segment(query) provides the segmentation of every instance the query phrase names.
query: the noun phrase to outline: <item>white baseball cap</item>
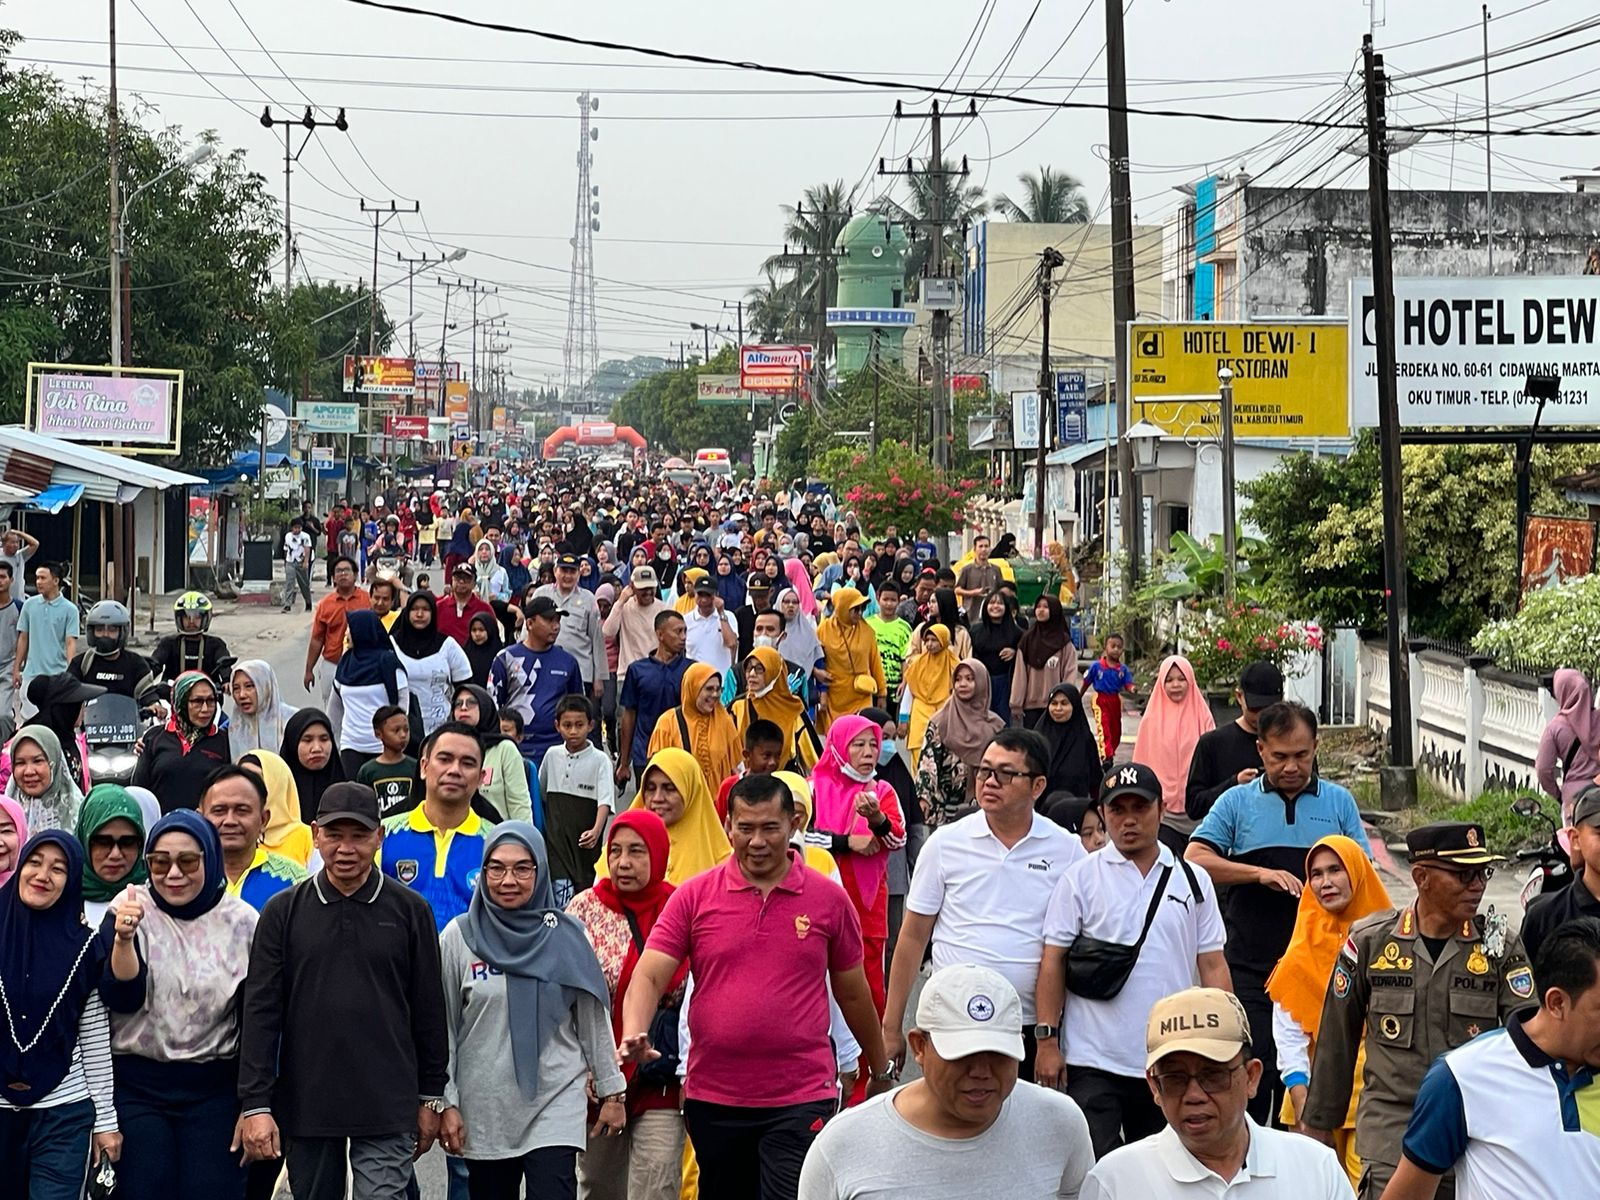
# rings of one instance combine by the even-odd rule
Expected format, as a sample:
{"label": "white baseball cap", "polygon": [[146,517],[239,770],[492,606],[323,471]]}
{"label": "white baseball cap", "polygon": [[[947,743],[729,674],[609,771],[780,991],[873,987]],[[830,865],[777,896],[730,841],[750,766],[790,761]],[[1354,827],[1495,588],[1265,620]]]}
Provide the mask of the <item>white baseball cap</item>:
{"label": "white baseball cap", "polygon": [[1021,1062],[1024,1058],[1022,1009],[1017,992],[1006,979],[991,969],[967,963],[941,968],[930,977],[921,994],[916,1013],[915,1027],[927,1033],[941,1059],[952,1060],[983,1052],[1000,1053]]}

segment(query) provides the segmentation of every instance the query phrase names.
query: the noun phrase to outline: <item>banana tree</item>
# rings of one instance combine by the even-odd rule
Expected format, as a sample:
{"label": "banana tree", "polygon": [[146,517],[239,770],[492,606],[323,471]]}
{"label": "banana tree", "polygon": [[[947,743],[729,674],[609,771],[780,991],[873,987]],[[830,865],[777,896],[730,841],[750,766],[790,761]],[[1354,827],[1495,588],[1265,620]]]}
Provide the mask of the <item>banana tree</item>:
{"label": "banana tree", "polygon": [[[1168,577],[1146,585],[1140,592],[1141,599],[1150,602],[1222,597],[1225,584],[1226,564],[1219,537],[1213,535],[1202,541],[1185,532],[1176,532],[1172,537],[1164,564],[1181,572],[1181,577]],[[1236,540],[1235,586],[1242,592],[1255,583],[1248,563],[1265,549],[1265,542],[1239,533]]]}

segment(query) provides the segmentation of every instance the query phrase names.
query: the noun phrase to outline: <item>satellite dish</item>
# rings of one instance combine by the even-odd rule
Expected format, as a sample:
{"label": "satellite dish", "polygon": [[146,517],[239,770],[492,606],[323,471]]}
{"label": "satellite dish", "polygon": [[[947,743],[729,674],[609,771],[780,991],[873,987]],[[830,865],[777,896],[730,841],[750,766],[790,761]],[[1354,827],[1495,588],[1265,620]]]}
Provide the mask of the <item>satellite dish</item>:
{"label": "satellite dish", "polygon": [[289,423],[288,416],[280,406],[272,403],[267,403],[262,405],[262,418],[265,424],[265,440],[268,446],[276,445],[288,437]]}

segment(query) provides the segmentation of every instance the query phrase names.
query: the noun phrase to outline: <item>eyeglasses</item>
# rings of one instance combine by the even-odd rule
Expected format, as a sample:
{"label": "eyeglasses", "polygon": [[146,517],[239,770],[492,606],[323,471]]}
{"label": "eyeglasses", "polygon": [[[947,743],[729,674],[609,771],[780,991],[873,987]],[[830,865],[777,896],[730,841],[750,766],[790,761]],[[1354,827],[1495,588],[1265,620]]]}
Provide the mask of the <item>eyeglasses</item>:
{"label": "eyeglasses", "polygon": [[1494,877],[1494,868],[1489,866],[1454,867],[1430,863],[1418,864],[1451,876],[1463,887],[1469,886],[1478,881],[1486,882]]}
{"label": "eyeglasses", "polygon": [[115,836],[109,835],[97,834],[91,836],[89,840],[91,849],[109,852],[113,850],[119,850],[127,854],[136,854],[141,844],[142,839],[136,835]]}
{"label": "eyeglasses", "polygon": [[1197,1081],[1204,1092],[1209,1095],[1216,1095],[1227,1091],[1232,1085],[1233,1072],[1243,1069],[1244,1064],[1235,1064],[1231,1066],[1211,1066],[1193,1074],[1186,1072],[1164,1072],[1150,1075],[1160,1093],[1167,1098],[1181,1098],[1187,1091],[1191,1081]]}
{"label": "eyeglasses", "polygon": [[191,851],[177,854],[162,852],[147,854],[146,860],[150,873],[154,876],[163,876],[169,873],[175,862],[184,874],[191,875],[199,873],[203,866],[204,857],[201,853]]}
{"label": "eyeglasses", "polygon": [[975,779],[979,783],[992,779],[1004,785],[1009,785],[1019,778],[1032,778],[1037,777],[1038,773],[1026,771],[1021,771],[1006,767],[996,767],[983,764],[975,768]]}
{"label": "eyeglasses", "polygon": [[197,695],[188,697],[188,704],[209,707],[216,706],[218,702],[216,695]]}
{"label": "eyeglasses", "polygon": [[508,873],[518,882],[526,882],[533,879],[536,873],[536,866],[532,863],[518,863],[509,867],[503,863],[491,862],[484,867],[483,872],[486,878],[493,880],[503,880]]}

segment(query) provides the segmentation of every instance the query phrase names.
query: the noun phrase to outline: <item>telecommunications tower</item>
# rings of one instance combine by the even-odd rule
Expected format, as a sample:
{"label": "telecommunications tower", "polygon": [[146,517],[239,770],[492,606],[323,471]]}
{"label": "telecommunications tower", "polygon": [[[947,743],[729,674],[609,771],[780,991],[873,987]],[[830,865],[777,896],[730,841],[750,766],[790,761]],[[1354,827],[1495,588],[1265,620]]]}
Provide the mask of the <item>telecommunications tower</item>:
{"label": "telecommunications tower", "polygon": [[593,390],[599,364],[598,332],[596,319],[593,234],[599,230],[599,187],[591,182],[592,143],[598,140],[599,130],[591,125],[591,114],[598,109],[598,98],[585,91],[576,98],[580,111],[580,142],[577,158],[577,188],[569,292],[568,328],[564,345],[564,382],[562,402],[567,409],[589,413],[595,402]]}

